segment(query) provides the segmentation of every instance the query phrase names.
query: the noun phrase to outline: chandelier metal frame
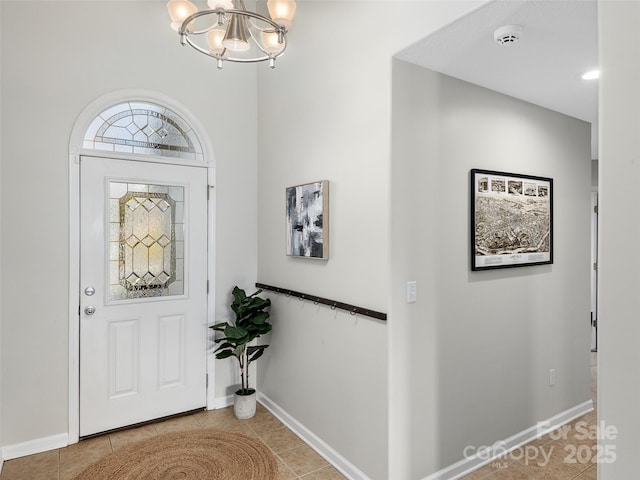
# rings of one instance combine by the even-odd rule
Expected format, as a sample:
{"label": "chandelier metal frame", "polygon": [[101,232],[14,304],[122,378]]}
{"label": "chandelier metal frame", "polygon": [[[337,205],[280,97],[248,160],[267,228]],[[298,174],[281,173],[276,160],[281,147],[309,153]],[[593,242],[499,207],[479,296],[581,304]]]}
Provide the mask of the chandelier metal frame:
{"label": "chandelier metal frame", "polygon": [[[224,61],[243,63],[255,63],[269,60],[270,68],[275,68],[275,60],[285,52],[287,45],[287,30],[269,18],[251,11],[235,9],[226,9],[219,6],[214,9],[203,10],[192,14],[184,20],[178,31],[180,42],[183,46],[187,44],[199,52],[217,60],[217,66],[220,70]],[[193,40],[191,36],[204,35],[217,27],[224,27],[225,21],[231,21],[232,15],[237,15],[243,21],[251,22],[252,28],[247,28],[256,47],[263,55],[252,57],[243,57],[233,56],[233,52],[225,47],[219,54],[204,48]],[[259,39],[254,37],[254,28],[263,33],[278,34],[278,44],[283,46],[280,50],[274,53],[267,52]],[[211,26],[195,30],[190,30],[189,26],[201,17],[206,17],[212,15],[217,16],[217,21]],[[266,23],[269,27],[261,30],[251,19]]]}

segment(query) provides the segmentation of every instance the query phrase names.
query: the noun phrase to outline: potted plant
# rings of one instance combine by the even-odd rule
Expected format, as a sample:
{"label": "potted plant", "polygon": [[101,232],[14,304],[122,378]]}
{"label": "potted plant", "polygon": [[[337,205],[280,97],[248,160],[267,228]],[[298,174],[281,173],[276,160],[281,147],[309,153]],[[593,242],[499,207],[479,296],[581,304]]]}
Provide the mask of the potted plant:
{"label": "potted plant", "polygon": [[235,357],[239,363],[241,380],[241,388],[235,392],[234,403],[234,415],[240,419],[247,419],[255,416],[256,406],[256,390],[249,387],[249,365],[262,356],[268,345],[248,345],[255,339],[271,331],[272,325],[268,323],[269,313],[266,309],[271,305],[270,299],[264,299],[258,296],[262,292],[261,288],[251,295],[247,296],[245,291],[236,286],[232,290],[233,302],[230,306],[235,315],[234,323],[224,322],[209,327],[223,335],[214,340],[218,345],[214,352],[217,359],[224,359],[230,357]]}

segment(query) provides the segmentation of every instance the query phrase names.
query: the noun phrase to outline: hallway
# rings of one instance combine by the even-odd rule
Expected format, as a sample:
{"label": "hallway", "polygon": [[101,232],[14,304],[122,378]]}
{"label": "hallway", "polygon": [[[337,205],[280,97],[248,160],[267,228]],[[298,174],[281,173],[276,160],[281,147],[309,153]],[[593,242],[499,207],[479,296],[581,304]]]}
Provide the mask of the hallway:
{"label": "hallway", "polygon": [[504,459],[493,462],[473,473],[462,478],[461,480],[597,480],[597,466],[594,461],[598,453],[595,437],[595,430],[597,422],[597,353],[591,352],[591,392],[595,410],[575,420],[569,424],[508,454]]}

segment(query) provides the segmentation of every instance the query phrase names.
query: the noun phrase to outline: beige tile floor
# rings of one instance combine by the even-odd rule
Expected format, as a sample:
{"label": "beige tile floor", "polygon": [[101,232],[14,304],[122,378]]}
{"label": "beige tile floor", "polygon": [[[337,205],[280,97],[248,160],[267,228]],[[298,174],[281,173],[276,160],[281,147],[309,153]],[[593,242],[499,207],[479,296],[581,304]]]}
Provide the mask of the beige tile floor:
{"label": "beige tile floor", "polygon": [[238,420],[234,418],[232,408],[200,412],[193,414],[85,440],[67,447],[6,461],[0,475],[0,480],[70,480],[88,466],[117,449],[126,447],[130,443],[160,434],[203,428],[214,428],[241,433],[260,440],[268,446],[276,455],[279,469],[277,480],[339,480],[345,478],[322,457],[309,447],[263,407],[258,405],[256,416],[248,420]]}
{"label": "beige tile floor", "polygon": [[[242,433],[261,440],[272,450],[278,459],[279,469],[278,480],[337,480],[345,478],[265,409],[259,405],[256,416],[249,420],[235,420],[231,408],[202,412],[83,441],[68,447],[7,461],[0,475],[0,480],[66,480],[71,479],[89,465],[119,448],[125,448],[129,443],[159,434],[201,428],[215,428]],[[551,454],[549,463],[541,468],[536,460],[528,462],[514,455],[486,466],[461,480],[597,480],[596,464],[584,461],[596,442],[578,437],[574,434],[586,431],[584,424],[576,431],[577,422],[585,422],[589,425],[596,425],[596,415],[594,411],[572,422],[566,435],[555,432],[529,444],[533,448]],[[596,400],[596,386],[597,354],[592,354],[592,395],[595,406]],[[568,456],[577,461],[573,464],[566,461]]]}
{"label": "beige tile floor", "polygon": [[[563,428],[530,443],[522,449],[514,451],[514,455],[508,455],[503,459],[492,463],[469,475],[460,480],[597,480],[597,466],[594,462],[596,455],[596,441],[588,438],[595,436],[596,410],[572,422]],[[597,354],[592,352],[591,361],[591,390],[594,406],[597,407]],[[542,458],[543,452],[550,461],[546,462]],[[527,458],[526,449],[531,452]],[[534,458],[537,452],[538,458]]]}

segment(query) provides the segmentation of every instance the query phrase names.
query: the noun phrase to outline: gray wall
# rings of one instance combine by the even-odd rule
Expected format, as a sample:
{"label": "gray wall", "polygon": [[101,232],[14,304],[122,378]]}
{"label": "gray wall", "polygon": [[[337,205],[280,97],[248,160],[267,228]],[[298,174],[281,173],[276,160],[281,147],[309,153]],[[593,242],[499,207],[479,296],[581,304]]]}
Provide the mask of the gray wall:
{"label": "gray wall", "polygon": [[[215,147],[217,170],[217,274],[214,284],[219,320],[228,315],[231,288],[235,283],[247,285],[255,282],[257,258],[256,245],[256,160],[257,156],[256,69],[230,65],[220,72],[210,59],[180,46],[177,35],[170,27],[165,2],[43,2],[3,1],[1,32],[2,137],[1,164],[2,272],[1,317],[2,445],[12,445],[67,432],[68,402],[68,374],[69,166],[69,135],[78,115],[94,98],[119,89],[145,88],[168,95],[188,109],[206,128]],[[232,363],[216,362],[216,396],[225,397],[228,385],[237,381]]]}
{"label": "gray wall", "polygon": [[[291,46],[274,71],[259,71],[259,241],[258,278],[262,282],[387,312],[390,286],[389,175],[391,167],[391,55],[471,9],[478,2],[299,2]],[[278,295],[270,295],[274,302],[272,313],[274,328],[268,341],[271,346],[258,366],[259,390],[372,479],[404,478],[388,475],[387,449],[388,427],[388,396],[397,394],[388,390],[388,324],[367,318],[353,316]],[[323,179],[330,180],[330,259],[326,262],[287,258],[285,254],[284,194],[285,187]],[[334,38],[329,32],[341,32]]]}
{"label": "gray wall", "polygon": [[638,477],[638,449],[640,445],[640,415],[638,409],[640,402],[640,350],[637,345],[640,334],[640,324],[638,320],[640,279],[638,272],[640,253],[634,246],[640,241],[640,223],[637,219],[637,193],[640,180],[640,120],[638,114],[640,103],[638,84],[640,77],[640,3],[620,1],[599,1],[600,66],[602,73],[600,80],[600,161],[599,189],[600,193],[599,320],[599,385],[598,420],[608,428],[617,428],[617,433],[604,437],[599,443],[616,457],[614,463],[606,462],[599,464],[599,479],[614,480]]}
{"label": "gray wall", "polygon": [[[589,262],[591,165],[589,124],[491,91],[396,60],[393,77],[393,114],[391,207],[392,301],[390,383],[391,452],[400,458],[394,478],[420,478],[462,459],[467,445],[490,445],[533,426],[539,421],[590,400]],[[554,178],[554,264],[471,273],[469,262],[469,169],[480,168]],[[404,287],[408,280],[418,281],[418,302],[407,305]],[[548,387],[549,369],[556,369],[556,387]]]}

